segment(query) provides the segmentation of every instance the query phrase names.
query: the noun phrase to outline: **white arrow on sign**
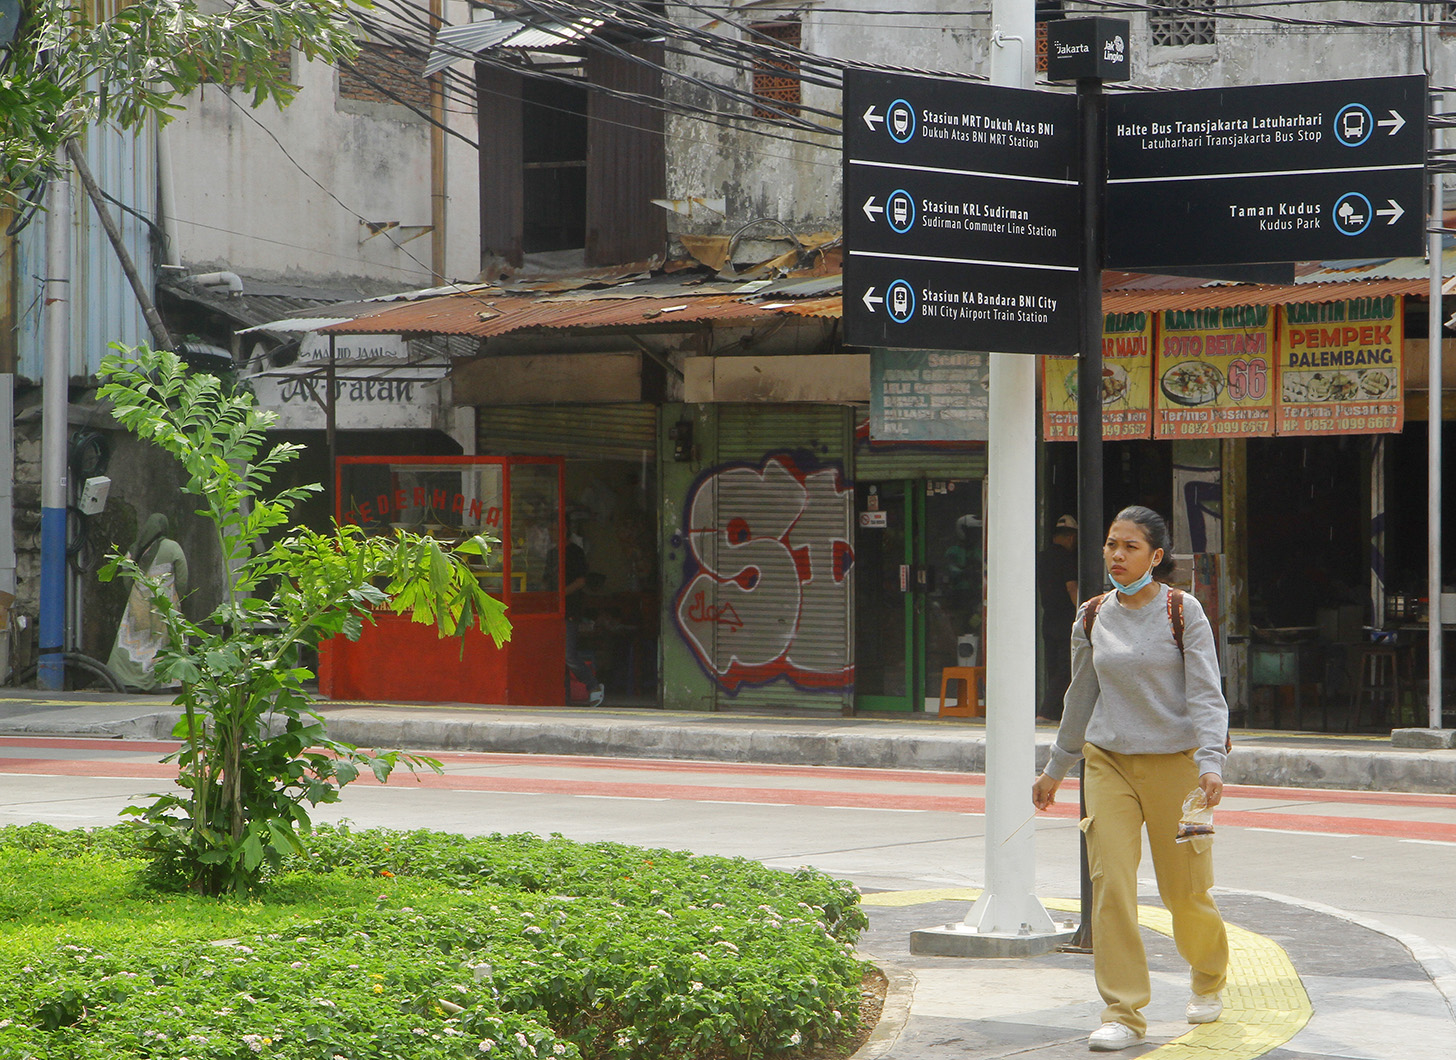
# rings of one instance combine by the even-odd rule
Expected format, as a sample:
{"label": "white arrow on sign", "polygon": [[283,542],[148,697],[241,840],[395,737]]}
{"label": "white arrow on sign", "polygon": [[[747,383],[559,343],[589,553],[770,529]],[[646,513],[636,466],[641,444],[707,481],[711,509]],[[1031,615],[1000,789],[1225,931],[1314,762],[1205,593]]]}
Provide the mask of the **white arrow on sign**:
{"label": "white arrow on sign", "polygon": [[1392,109],[1387,112],[1391,115],[1390,119],[1379,120],[1376,124],[1380,127],[1391,126],[1388,135],[1395,135],[1406,123],[1405,119],[1397,112]]}
{"label": "white arrow on sign", "polygon": [[875,214],[882,214],[884,211],[884,207],[874,205],[874,196],[870,196],[862,208],[868,219],[873,223],[876,219]]}
{"label": "white arrow on sign", "polygon": [[1375,212],[1377,216],[1385,216],[1390,217],[1386,224],[1391,225],[1396,223],[1403,215],[1405,211],[1394,199],[1386,199],[1390,205],[1391,209],[1377,209]]}
{"label": "white arrow on sign", "polygon": [[874,304],[883,304],[885,298],[874,295],[875,288],[873,286],[868,289],[863,297],[863,301],[868,311],[872,313],[875,312]]}
{"label": "white arrow on sign", "polygon": [[884,123],[884,117],[874,113],[874,106],[872,103],[864,113],[863,118],[864,122],[872,132],[876,130],[876,123]]}

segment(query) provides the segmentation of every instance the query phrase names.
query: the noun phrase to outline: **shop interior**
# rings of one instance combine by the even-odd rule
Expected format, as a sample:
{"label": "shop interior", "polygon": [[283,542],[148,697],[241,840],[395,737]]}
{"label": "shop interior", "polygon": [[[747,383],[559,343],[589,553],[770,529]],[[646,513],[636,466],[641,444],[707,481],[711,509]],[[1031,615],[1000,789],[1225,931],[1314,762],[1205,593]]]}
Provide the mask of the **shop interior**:
{"label": "shop interior", "polygon": [[[568,535],[585,551],[588,571],[579,639],[581,654],[606,689],[606,702],[613,705],[657,706],[659,603],[658,560],[653,516],[657,480],[651,461],[568,458],[565,473]],[[573,678],[568,680],[568,703],[578,704],[586,702],[586,688]]]}

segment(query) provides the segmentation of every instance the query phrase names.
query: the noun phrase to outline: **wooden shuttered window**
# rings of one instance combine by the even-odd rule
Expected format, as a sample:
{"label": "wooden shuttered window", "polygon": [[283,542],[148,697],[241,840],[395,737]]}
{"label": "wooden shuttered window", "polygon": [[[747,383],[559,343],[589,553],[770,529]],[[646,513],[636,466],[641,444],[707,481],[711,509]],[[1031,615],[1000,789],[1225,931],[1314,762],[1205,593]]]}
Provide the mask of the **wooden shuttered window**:
{"label": "wooden shuttered window", "polygon": [[[661,108],[606,92],[593,92],[588,97],[588,132],[585,257],[587,265],[606,265],[645,260],[666,251],[666,213],[651,200],[667,197],[664,117]],[[656,100],[662,99],[661,71],[664,55],[661,45],[635,43],[621,46],[643,60],[638,62],[592,50],[585,61],[589,82],[607,89]]]}

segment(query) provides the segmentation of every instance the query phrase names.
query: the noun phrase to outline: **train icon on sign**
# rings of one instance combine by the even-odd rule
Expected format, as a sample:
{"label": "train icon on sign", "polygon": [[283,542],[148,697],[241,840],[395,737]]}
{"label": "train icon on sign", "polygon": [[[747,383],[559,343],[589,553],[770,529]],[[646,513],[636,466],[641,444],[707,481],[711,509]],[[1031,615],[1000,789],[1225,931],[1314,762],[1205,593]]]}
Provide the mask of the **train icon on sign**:
{"label": "train icon on sign", "polygon": [[886,300],[889,316],[897,323],[906,323],[914,316],[916,305],[913,290],[908,282],[904,280],[897,280],[892,282],[886,292],[887,296]]}
{"label": "train icon on sign", "polygon": [[888,134],[898,143],[904,144],[914,136],[916,129],[916,114],[913,106],[903,99],[897,99],[890,105],[886,122]]}
{"label": "train icon on sign", "polygon": [[914,226],[916,219],[915,201],[909,192],[902,189],[892,193],[888,199],[886,215],[890,227],[898,234],[905,234]]}

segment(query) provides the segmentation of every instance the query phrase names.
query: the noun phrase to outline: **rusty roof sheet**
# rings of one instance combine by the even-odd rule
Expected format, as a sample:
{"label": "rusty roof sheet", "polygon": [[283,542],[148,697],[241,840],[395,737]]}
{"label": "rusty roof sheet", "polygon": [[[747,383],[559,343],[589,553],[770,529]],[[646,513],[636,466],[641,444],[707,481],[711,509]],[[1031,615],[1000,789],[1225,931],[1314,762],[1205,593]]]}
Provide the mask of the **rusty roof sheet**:
{"label": "rusty roof sheet", "polygon": [[736,295],[684,295],[677,298],[650,298],[548,299],[513,296],[454,295],[396,306],[324,328],[324,333],[347,334],[428,334],[463,335],[485,338],[530,330],[619,330],[630,328],[661,330],[688,324],[720,324],[732,326],[754,326],[803,307],[803,302],[749,302]]}
{"label": "rusty roof sheet", "polygon": [[[780,292],[745,293],[741,288],[726,293],[721,286],[707,285],[699,292],[688,286],[664,285],[656,290],[646,284],[641,295],[621,286],[610,291],[561,293],[532,296],[484,289],[401,303],[380,303],[365,314],[320,328],[321,333],[438,335],[486,338],[527,331],[672,330],[688,325],[755,326],[782,316],[836,320],[842,316],[842,295],[828,292],[815,297],[797,297]],[[1207,286],[1158,287],[1104,290],[1103,307],[1105,312],[1126,312],[1218,308],[1248,305],[1319,302],[1354,297],[1426,294],[1427,280],[1414,278],[1312,282],[1306,279],[1292,285],[1223,283]]]}
{"label": "rusty roof sheet", "polygon": [[1181,290],[1144,290],[1103,292],[1103,312],[1124,312],[1209,309],[1253,305],[1268,305],[1318,302],[1357,297],[1371,297],[1391,295],[1419,295],[1427,292],[1426,281],[1406,279],[1386,279],[1369,281],[1306,283],[1291,285],[1253,284],[1194,288]]}

